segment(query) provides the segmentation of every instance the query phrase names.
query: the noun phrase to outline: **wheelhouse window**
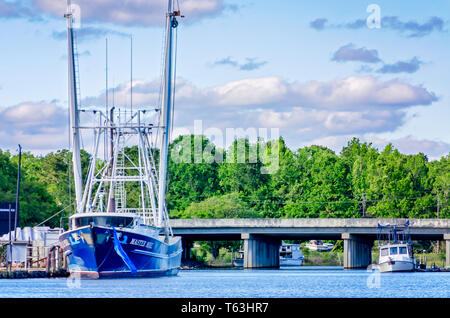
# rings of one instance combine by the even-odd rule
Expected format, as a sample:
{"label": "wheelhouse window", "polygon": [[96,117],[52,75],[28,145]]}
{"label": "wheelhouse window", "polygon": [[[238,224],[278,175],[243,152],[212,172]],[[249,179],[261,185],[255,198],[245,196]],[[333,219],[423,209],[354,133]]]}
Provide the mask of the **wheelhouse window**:
{"label": "wheelhouse window", "polygon": [[388,256],[389,252],[388,254],[388,248],[382,248],[381,251],[381,256]]}
{"label": "wheelhouse window", "polygon": [[407,247],[405,246],[400,246],[399,249],[399,254],[407,254]]}
{"label": "wheelhouse window", "polygon": [[398,254],[397,249],[397,247],[391,247],[390,250],[390,255],[397,255]]}
{"label": "wheelhouse window", "polygon": [[93,224],[94,225],[103,226],[124,227],[128,227],[133,225],[133,218],[131,217],[106,216],[87,216],[85,217],[79,217],[75,219],[75,227],[80,227],[89,225]]}

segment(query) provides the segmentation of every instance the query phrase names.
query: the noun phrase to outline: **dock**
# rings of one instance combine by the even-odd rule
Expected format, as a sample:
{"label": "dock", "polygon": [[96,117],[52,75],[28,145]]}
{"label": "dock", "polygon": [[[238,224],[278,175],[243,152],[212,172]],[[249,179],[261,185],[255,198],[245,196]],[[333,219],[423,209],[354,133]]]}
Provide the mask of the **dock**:
{"label": "dock", "polygon": [[6,268],[0,268],[0,278],[5,279],[18,279],[41,278],[46,278],[69,277],[69,272],[65,269],[61,269],[54,271],[49,271],[44,268],[39,269],[35,268],[31,269],[17,269],[9,270]]}
{"label": "dock", "polygon": [[52,229],[48,227],[26,227],[24,228],[17,228],[9,233],[7,233],[0,237],[0,278],[36,278],[65,277],[69,276],[67,269],[67,260],[62,249],[59,244],[59,236],[61,229]]}

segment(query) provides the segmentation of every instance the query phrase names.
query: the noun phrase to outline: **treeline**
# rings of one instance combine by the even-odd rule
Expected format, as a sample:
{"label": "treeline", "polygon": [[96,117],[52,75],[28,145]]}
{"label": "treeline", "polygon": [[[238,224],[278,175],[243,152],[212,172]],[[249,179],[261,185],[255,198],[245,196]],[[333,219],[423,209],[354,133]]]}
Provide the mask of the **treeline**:
{"label": "treeline", "polygon": [[[338,154],[328,148],[320,146],[304,147],[292,152],[281,137],[276,148],[274,142],[262,143],[252,143],[247,140],[237,140],[228,150],[219,149],[204,136],[183,136],[172,142],[169,164],[169,185],[167,199],[171,218],[234,218],[238,217],[305,218],[382,217],[439,218],[450,218],[450,208],[448,202],[450,183],[450,154],[437,161],[429,161],[424,154],[404,155],[389,144],[381,151],[355,138]],[[29,153],[22,154],[21,213],[21,226],[32,226],[41,222],[69,205],[74,200],[73,183],[70,173],[71,154],[65,149],[42,156],[35,156]],[[15,202],[18,156],[0,150],[0,201]],[[132,185],[126,202],[131,206],[139,200],[139,188]],[[279,150],[276,167],[264,160],[264,154],[271,153],[271,158]],[[88,153],[82,151],[82,167],[85,176],[90,157]],[[127,155],[131,158],[137,158],[137,148],[126,148]],[[59,226],[61,218],[55,217],[45,224],[52,226]],[[66,209],[61,215],[66,219],[70,209]],[[179,145],[184,144],[184,151],[178,152]],[[186,140],[191,147],[190,151],[186,151]],[[159,155],[155,149],[156,160]]]}
{"label": "treeline", "polygon": [[[286,146],[284,139],[279,139],[279,167],[270,174],[261,174],[260,170],[264,163],[259,160],[255,163],[248,162],[253,147],[259,149],[259,144],[251,144],[245,139],[246,159],[244,163],[228,163],[227,156],[237,156],[238,141],[223,154],[223,163],[170,163],[170,182],[168,200],[172,217],[188,218],[193,217],[246,217],[303,218],[332,218],[368,216],[377,217],[446,218],[450,217],[450,209],[448,203],[450,183],[450,154],[437,161],[429,161],[424,154],[406,155],[401,153],[390,144],[380,152],[369,143],[362,143],[356,138],[350,141],[339,154],[325,147],[315,146],[300,148],[294,152]],[[199,136],[194,137],[202,139],[204,149],[215,148],[208,140]],[[195,139],[192,135],[192,148]]]}

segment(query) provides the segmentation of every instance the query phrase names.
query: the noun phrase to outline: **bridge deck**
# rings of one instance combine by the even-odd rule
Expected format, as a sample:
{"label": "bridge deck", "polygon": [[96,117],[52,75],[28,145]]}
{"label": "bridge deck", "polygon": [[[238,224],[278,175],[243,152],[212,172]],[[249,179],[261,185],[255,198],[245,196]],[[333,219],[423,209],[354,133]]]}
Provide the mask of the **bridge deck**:
{"label": "bridge deck", "polygon": [[[175,235],[180,235],[187,239],[194,240],[240,240],[242,234],[247,233],[263,235],[279,239],[341,239],[343,233],[349,233],[363,236],[369,239],[377,239],[378,230],[378,224],[404,224],[408,219],[395,219],[389,218],[377,219],[371,218],[319,219],[314,219],[171,219],[171,225]],[[450,235],[450,219],[409,219],[412,239],[421,239],[442,240],[445,233]]]}

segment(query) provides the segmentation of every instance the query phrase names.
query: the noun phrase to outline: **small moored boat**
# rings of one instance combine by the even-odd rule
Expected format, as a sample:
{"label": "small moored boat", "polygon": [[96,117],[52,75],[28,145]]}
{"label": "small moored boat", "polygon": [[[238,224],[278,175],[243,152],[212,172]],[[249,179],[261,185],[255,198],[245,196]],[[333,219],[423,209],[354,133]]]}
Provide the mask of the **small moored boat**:
{"label": "small moored boat", "polygon": [[280,266],[301,266],[304,259],[303,253],[302,253],[300,244],[291,244],[283,243],[280,247]]}
{"label": "small moored boat", "polygon": [[239,256],[235,258],[234,255],[235,254],[232,250],[232,262],[233,266],[238,267],[243,267],[244,257],[244,252],[243,250],[239,250],[238,255]]}
{"label": "small moored boat", "polygon": [[[279,249],[279,262],[280,266],[301,266],[304,259],[303,253],[302,253],[300,244],[291,244],[283,243]],[[243,267],[244,261],[244,250],[239,250],[237,258],[235,256],[235,252],[232,251],[232,262],[233,266],[238,267]]]}
{"label": "small moored boat", "polygon": [[330,243],[324,243],[320,240],[312,240],[306,244],[305,247],[313,251],[318,251],[322,252],[326,251],[330,251],[333,249],[334,245]]}
{"label": "small moored boat", "polygon": [[414,257],[412,244],[409,233],[409,221],[402,225],[392,225],[388,224],[384,226],[378,225],[380,231],[378,240],[381,244],[383,235],[382,230],[388,228],[387,239],[384,243],[379,245],[379,254],[378,267],[381,272],[397,272],[414,271],[416,266]]}

